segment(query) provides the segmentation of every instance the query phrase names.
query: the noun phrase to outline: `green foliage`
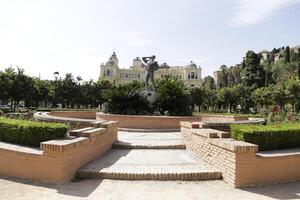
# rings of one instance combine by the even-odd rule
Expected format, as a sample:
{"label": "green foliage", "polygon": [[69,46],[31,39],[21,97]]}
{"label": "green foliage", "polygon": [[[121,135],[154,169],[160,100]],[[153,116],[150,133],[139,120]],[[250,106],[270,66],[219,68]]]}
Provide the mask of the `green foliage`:
{"label": "green foliage", "polygon": [[264,86],[265,74],[265,72],[263,68],[260,64],[260,60],[261,58],[259,55],[252,51],[248,51],[246,54],[246,56],[242,64],[242,73],[244,78],[245,76],[244,80],[243,80],[246,86],[255,88]]}
{"label": "green foliage", "polygon": [[161,114],[165,114],[174,116],[178,115],[179,116],[192,115],[192,111],[191,109],[192,103],[191,98],[183,82],[173,77],[169,77],[158,81],[158,84],[157,95],[155,103],[154,103],[156,108]]}
{"label": "green foliage", "polygon": [[283,84],[290,79],[295,78],[297,77],[298,63],[296,62],[285,62],[283,59],[272,64],[272,76],[274,80],[275,80],[277,84]]}
{"label": "green foliage", "polygon": [[117,114],[124,114],[135,115],[148,114],[150,111],[150,104],[147,100],[145,96],[142,95],[141,89],[143,85],[141,83],[137,82],[132,82],[132,83],[116,86],[111,89],[107,94],[108,104],[108,108],[107,112]]}
{"label": "green foliage", "polygon": [[255,90],[254,90],[251,96],[252,100],[258,105],[262,106],[260,107],[272,105],[272,98],[271,100],[272,93],[272,89],[269,87],[261,87],[263,88],[259,88]]}
{"label": "green foliage", "polygon": [[41,142],[55,139],[64,138],[66,137],[68,126],[64,125],[65,124],[54,123],[38,122],[22,120],[3,118],[5,117],[0,117],[0,141],[24,145],[29,146],[39,147]]}
{"label": "green foliage", "polygon": [[292,105],[293,107],[293,111],[295,111],[295,107],[296,105],[300,105],[300,80],[298,79],[289,79],[286,84],[286,88],[287,92],[288,100]]}
{"label": "green foliage", "polygon": [[195,87],[196,88],[191,88],[189,92],[190,92],[191,97],[192,101],[192,105],[194,108],[194,104],[195,105],[199,107],[199,111],[200,111],[200,107],[204,104],[206,96],[205,90],[204,86],[203,88],[199,88]]}
{"label": "green foliage", "polygon": [[232,112],[232,108],[236,110],[236,106],[240,103],[241,103],[241,98],[243,90],[244,89],[242,85],[236,85],[229,87],[225,87],[217,90],[217,98],[220,105],[226,108],[229,107],[229,111]]}
{"label": "green foliage", "polygon": [[290,61],[290,49],[288,45],[285,49],[284,58],[285,62],[289,63]]}
{"label": "green foliage", "polygon": [[205,78],[204,76],[203,82],[203,86],[201,87],[208,89],[210,89],[211,90],[216,88],[215,83],[215,82],[214,78],[210,76],[206,76]]}
{"label": "green foliage", "polygon": [[280,149],[293,148],[300,147],[300,123],[285,123],[287,124],[255,125],[231,125],[231,133],[233,138],[237,140],[243,141],[259,145],[259,150],[273,150]]}

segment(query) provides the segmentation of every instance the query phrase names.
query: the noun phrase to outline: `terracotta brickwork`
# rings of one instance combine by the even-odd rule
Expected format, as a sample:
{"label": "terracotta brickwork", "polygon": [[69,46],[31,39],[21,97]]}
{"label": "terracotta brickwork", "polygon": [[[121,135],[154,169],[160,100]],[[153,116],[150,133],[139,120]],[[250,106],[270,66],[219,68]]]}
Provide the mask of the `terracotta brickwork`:
{"label": "terracotta brickwork", "polygon": [[147,129],[167,129],[180,128],[180,121],[201,121],[201,116],[180,117],[172,116],[155,116],[133,115],[123,115],[111,114],[97,113],[96,116],[97,116],[97,120],[100,120],[119,121],[119,126],[123,128]]}
{"label": "terracotta brickwork", "polygon": [[236,123],[237,121],[241,121],[241,123],[253,123],[246,118],[233,116],[217,115],[206,115],[206,114],[190,116],[155,116],[133,115],[120,115],[116,114],[96,113],[97,119],[98,120],[120,121],[120,127],[123,128],[149,129],[169,129],[180,128],[180,121],[189,121],[200,122],[202,121],[208,123],[212,123],[210,127],[218,127],[222,130],[228,130],[231,123]]}
{"label": "terracotta brickwork", "polygon": [[0,175],[18,177],[54,183],[66,182],[74,177],[76,171],[82,166],[101,155],[106,151],[111,148],[112,144],[117,140],[117,122],[108,122],[101,128],[96,128],[94,132],[90,131],[90,136],[86,132],[84,137],[75,137],[71,139],[57,140],[53,140],[41,143],[40,149],[37,149],[10,144],[0,142],[0,156],[1,160],[0,165]]}
{"label": "terracotta brickwork", "polygon": [[49,113],[49,115],[63,117],[75,118],[84,119],[94,119],[95,121],[96,117],[96,112],[90,111],[53,111]]}
{"label": "terracotta brickwork", "polygon": [[295,153],[286,153],[282,154],[274,152],[269,153],[259,152],[257,154],[258,149],[257,145],[234,140],[230,138],[209,137],[210,134],[204,134],[201,128],[197,128],[197,123],[181,122],[181,135],[183,143],[185,144],[187,149],[191,151],[204,160],[217,167],[222,172],[223,180],[237,187],[242,187],[263,184],[300,180],[300,171],[299,167],[300,163],[300,151]]}

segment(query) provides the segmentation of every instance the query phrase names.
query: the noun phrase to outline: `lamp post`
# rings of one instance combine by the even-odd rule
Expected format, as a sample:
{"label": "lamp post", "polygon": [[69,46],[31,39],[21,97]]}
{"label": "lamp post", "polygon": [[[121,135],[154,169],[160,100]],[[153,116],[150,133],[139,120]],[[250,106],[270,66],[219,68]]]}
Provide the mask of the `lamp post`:
{"label": "lamp post", "polygon": [[[244,76],[241,77],[242,86],[243,94],[242,94],[244,97],[245,93],[245,81],[246,77]],[[245,106],[246,102],[245,103],[245,98],[243,98],[243,105],[242,110],[245,110]]]}
{"label": "lamp post", "polygon": [[53,104],[55,104],[51,106],[53,107],[56,107],[57,105],[56,99],[57,97],[57,81],[59,76],[59,72],[57,70],[55,73],[54,71],[55,82],[55,86],[54,99]]}
{"label": "lamp post", "polygon": [[59,76],[59,72],[55,71],[57,72],[54,72],[55,81],[57,82],[58,76]]}

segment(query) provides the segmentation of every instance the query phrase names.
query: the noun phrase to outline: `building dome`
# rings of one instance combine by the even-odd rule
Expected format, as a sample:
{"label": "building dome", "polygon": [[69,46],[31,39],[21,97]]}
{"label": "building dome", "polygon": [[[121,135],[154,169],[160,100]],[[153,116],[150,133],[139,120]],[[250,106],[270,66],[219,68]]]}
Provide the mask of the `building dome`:
{"label": "building dome", "polygon": [[192,60],[189,65],[188,66],[188,67],[193,68],[197,68],[197,66]]}

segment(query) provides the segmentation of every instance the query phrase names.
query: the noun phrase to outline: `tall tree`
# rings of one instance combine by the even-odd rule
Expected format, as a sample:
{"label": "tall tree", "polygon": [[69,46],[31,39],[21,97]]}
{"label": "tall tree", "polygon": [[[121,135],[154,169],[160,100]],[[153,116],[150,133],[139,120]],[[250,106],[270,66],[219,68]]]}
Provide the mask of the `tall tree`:
{"label": "tall tree", "polygon": [[246,54],[246,56],[242,64],[243,72],[244,82],[246,86],[255,88],[264,86],[265,74],[263,67],[260,64],[260,59],[261,59],[259,55],[252,51],[248,51]]}
{"label": "tall tree", "polygon": [[288,63],[290,62],[290,49],[288,45],[285,49],[284,57],[284,61]]}
{"label": "tall tree", "polygon": [[203,87],[206,88],[211,89],[211,90],[216,88],[214,78],[210,76],[206,76],[203,80]]}
{"label": "tall tree", "polygon": [[204,86],[203,88],[199,88],[195,87],[190,89],[190,94],[192,99],[192,103],[193,109],[194,111],[194,107],[195,105],[198,106],[198,110],[200,111],[201,110],[201,106],[202,106],[204,102],[206,97],[205,92]]}

